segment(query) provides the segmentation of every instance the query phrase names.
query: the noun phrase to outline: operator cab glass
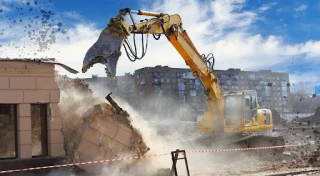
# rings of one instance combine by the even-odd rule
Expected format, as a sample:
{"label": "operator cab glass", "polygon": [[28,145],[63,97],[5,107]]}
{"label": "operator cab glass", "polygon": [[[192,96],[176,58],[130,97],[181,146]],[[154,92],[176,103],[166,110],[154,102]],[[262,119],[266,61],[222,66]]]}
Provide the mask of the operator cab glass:
{"label": "operator cab glass", "polygon": [[225,103],[224,104],[224,111],[226,126],[232,126],[241,125],[242,119],[243,118],[245,118],[245,123],[249,123],[256,114],[257,112],[257,103],[256,98],[257,100],[256,92],[254,91],[246,91],[242,93],[234,93],[225,95],[224,98]]}
{"label": "operator cab glass", "polygon": [[245,104],[245,113],[244,111],[246,123],[250,122],[255,115],[256,115],[257,111],[257,106],[256,97],[257,99],[256,92],[254,91],[249,91],[247,92],[248,91],[244,92]]}
{"label": "operator cab glass", "polygon": [[228,95],[224,96],[225,101],[224,106],[224,111],[226,126],[230,126],[241,125],[241,120],[243,116],[243,100],[242,95],[230,94],[232,95]]}

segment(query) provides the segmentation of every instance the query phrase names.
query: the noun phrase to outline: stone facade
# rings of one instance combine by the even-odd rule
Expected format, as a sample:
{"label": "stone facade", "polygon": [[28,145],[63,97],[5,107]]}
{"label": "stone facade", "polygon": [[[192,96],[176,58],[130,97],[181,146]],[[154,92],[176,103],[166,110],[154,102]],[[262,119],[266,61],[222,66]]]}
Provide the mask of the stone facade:
{"label": "stone facade", "polygon": [[58,105],[60,98],[60,91],[55,79],[55,75],[54,64],[37,61],[33,61],[1,59],[0,62],[0,104],[14,104],[17,110],[16,130],[17,144],[16,143],[17,151],[17,158],[21,159],[32,158],[32,147],[31,114],[31,105],[42,104],[46,105],[47,109],[47,126],[45,127],[47,130],[47,147],[48,151],[47,155],[51,157],[63,156],[65,155],[63,134],[62,133],[62,122]]}

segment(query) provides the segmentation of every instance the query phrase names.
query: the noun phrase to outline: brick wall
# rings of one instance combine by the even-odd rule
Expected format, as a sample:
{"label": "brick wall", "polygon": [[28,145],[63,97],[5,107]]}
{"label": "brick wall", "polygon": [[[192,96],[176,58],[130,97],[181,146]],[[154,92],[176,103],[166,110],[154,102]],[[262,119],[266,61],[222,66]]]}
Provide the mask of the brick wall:
{"label": "brick wall", "polygon": [[54,65],[49,63],[18,61],[8,61],[0,60],[0,104],[17,104],[17,115],[18,157],[21,158],[32,158],[31,118],[31,104],[43,103],[48,105],[48,112],[51,111],[51,117],[48,116],[47,123],[48,121],[48,152],[49,156],[65,156],[64,145],[64,138],[61,130],[62,126],[62,122],[58,105],[60,98],[60,91],[55,79]]}

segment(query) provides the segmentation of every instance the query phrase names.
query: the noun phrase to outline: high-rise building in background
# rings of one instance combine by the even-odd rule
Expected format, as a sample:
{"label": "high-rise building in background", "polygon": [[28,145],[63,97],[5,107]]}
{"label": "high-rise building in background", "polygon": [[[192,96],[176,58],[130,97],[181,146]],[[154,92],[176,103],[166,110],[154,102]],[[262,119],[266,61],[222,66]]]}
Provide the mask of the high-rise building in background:
{"label": "high-rise building in background", "polygon": [[[133,105],[141,109],[148,106],[154,106],[154,111],[160,110],[162,114],[171,113],[176,110],[177,105],[181,105],[182,109],[187,108],[190,116],[190,110],[192,110],[193,116],[206,110],[205,98],[205,94],[200,80],[194,77],[189,69],[185,68],[171,68],[167,66],[157,66],[153,67],[147,67],[136,70],[133,75],[128,73],[124,76],[119,76],[114,80],[111,81],[105,78],[94,77],[86,80],[89,84],[93,81],[96,85],[99,81],[101,85],[109,87],[110,90],[114,90],[118,95],[127,100]],[[269,70],[253,71],[242,71],[239,69],[230,69],[226,70],[215,70],[215,74],[217,75],[220,84],[224,91],[252,90],[256,90],[258,95],[258,101],[261,108],[275,109],[279,112],[289,112],[287,96],[290,96],[290,89],[289,74],[285,73],[273,72]]]}
{"label": "high-rise building in background", "polygon": [[167,66],[158,66],[154,67],[147,67],[136,70],[134,74],[135,75],[136,91],[137,104],[142,108],[152,106],[152,103],[156,104],[157,107],[153,107],[155,112],[169,117],[171,113],[179,111],[179,115],[185,116],[180,118],[188,119],[187,115],[189,118],[196,117],[198,113],[205,111],[205,97],[202,86],[199,80],[192,76],[190,69],[176,68],[171,68]]}
{"label": "high-rise building in background", "polygon": [[315,94],[316,96],[320,96],[320,86],[315,86]]}

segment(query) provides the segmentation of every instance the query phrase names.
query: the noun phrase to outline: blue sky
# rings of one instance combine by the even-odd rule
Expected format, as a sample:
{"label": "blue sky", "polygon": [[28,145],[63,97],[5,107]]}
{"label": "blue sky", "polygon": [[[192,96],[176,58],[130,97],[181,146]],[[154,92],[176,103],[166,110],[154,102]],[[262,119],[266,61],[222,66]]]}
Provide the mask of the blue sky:
{"label": "blue sky", "polygon": [[[61,62],[71,66],[81,71],[82,60],[86,51],[96,40],[100,32],[107,24],[110,18],[116,16],[120,8],[127,7],[162,12],[173,14],[178,13],[182,18],[184,26],[201,53],[214,52],[216,59],[216,69],[226,69],[230,67],[252,70],[270,69],[274,71],[290,72],[290,79],[294,82],[305,81],[320,85],[319,71],[320,57],[320,0],[299,1],[285,0],[280,1],[244,0],[216,0],[212,1],[176,0],[153,1],[141,0],[136,1],[130,0],[125,1],[115,0],[27,0],[0,0],[0,17],[1,23],[0,34],[0,57],[55,57]],[[183,61],[167,40],[163,39],[157,42],[150,40],[150,48],[144,60],[132,63],[128,60],[124,54],[120,59],[118,67],[118,75],[146,66],[165,65],[172,67],[186,67]],[[104,76],[103,66],[96,66],[86,74],[79,74],[78,77],[90,77],[92,73]]]}

